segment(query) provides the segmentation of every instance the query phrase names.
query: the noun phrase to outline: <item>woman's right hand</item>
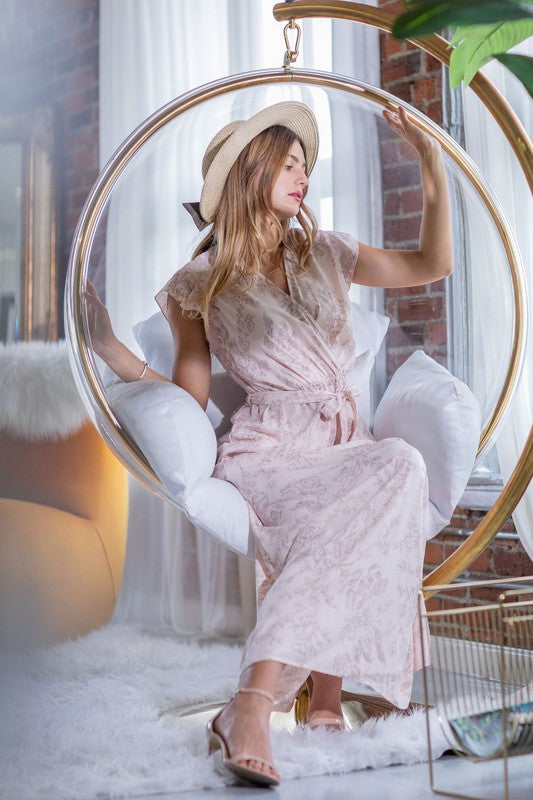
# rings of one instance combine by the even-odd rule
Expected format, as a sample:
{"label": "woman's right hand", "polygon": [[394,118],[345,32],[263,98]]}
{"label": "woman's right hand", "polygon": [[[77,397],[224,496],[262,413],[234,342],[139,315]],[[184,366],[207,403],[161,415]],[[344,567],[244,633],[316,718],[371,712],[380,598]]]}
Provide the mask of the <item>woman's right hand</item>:
{"label": "woman's right hand", "polygon": [[109,314],[107,309],[101,301],[93,284],[88,280],[85,295],[87,314],[87,318],[92,347],[95,353],[105,359],[105,355],[109,350],[114,342],[115,338]]}

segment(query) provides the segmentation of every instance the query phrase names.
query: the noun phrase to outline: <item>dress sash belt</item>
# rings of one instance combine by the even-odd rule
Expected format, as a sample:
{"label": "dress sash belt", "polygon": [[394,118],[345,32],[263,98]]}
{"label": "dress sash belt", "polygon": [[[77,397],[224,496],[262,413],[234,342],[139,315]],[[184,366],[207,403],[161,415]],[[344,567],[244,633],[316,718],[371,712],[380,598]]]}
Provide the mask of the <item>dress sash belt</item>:
{"label": "dress sash belt", "polygon": [[331,419],[342,410],[346,401],[350,402],[353,413],[352,427],[349,438],[351,438],[355,430],[357,414],[355,398],[361,394],[361,390],[347,384],[343,375],[336,382],[334,387],[310,385],[306,388],[256,391],[248,394],[246,400],[246,405],[283,405],[289,403],[309,403],[323,401],[319,409],[321,418],[327,420]]}

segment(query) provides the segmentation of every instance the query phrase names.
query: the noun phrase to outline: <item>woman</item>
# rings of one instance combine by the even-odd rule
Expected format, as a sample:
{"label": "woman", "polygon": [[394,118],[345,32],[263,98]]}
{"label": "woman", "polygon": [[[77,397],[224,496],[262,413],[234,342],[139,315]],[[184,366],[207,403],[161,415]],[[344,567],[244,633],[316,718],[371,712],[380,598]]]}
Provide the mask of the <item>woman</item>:
{"label": "woman", "polygon": [[[280,776],[270,759],[269,720],[271,709],[289,710],[299,686],[309,677],[312,688],[307,725],[343,729],[340,695],[343,676],[368,684],[400,708],[408,706],[414,671],[422,667],[416,603],[422,572],[427,516],[427,472],[420,453],[401,439],[374,440],[354,402],[359,390],[345,382],[356,355],[348,289],[351,283],[388,288],[420,285],[441,279],[453,270],[448,192],[440,150],[409,121],[405,111],[383,113],[389,125],[414,146],[420,155],[424,200],[419,250],[376,250],[346,234],[320,231],[304,200],[318,150],[318,129],[312,112],[302,102],[281,102],[222,129],[209,144],[202,163],[204,182],[199,206],[188,204],[199,227],[214,224],[189,261],[155,296],[172,329],[176,352],[172,379],[206,408],[209,396],[212,352],[247,393],[247,401],[232,414],[232,428],[219,438],[214,476],[234,483],[247,501],[256,546],[257,622],[243,649],[238,691],[208,725],[210,750],[220,749],[226,768],[255,785],[278,784]],[[165,379],[115,339],[106,313],[91,286],[87,297],[94,348],[123,380]]]}

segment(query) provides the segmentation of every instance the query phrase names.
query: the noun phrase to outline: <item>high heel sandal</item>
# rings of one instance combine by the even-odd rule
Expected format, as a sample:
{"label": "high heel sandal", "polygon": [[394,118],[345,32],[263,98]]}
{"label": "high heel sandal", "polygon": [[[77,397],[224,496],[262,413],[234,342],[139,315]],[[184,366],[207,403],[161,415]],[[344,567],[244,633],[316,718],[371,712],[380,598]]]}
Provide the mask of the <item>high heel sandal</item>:
{"label": "high heel sandal", "polygon": [[[254,785],[262,786],[269,785],[277,785],[281,782],[274,776],[237,763],[237,761],[250,760],[258,761],[276,771],[275,766],[270,762],[249,753],[240,753],[230,757],[229,749],[223,735],[214,730],[213,726],[223,710],[222,708],[207,724],[207,731],[209,750],[210,754],[220,749],[222,764],[225,768],[242,779]],[[261,695],[274,702],[274,696],[265,690],[249,687],[238,688],[229,702],[239,693],[253,693]]]}
{"label": "high heel sandal", "polygon": [[[323,725],[329,730],[334,731],[346,729],[345,723],[343,715],[336,715],[328,711],[319,709],[312,712],[311,714],[307,713],[301,723],[307,726],[314,730],[318,727]],[[313,687],[313,682],[310,676],[307,679],[309,699],[309,707],[311,703]],[[327,714],[330,716],[323,716]]]}

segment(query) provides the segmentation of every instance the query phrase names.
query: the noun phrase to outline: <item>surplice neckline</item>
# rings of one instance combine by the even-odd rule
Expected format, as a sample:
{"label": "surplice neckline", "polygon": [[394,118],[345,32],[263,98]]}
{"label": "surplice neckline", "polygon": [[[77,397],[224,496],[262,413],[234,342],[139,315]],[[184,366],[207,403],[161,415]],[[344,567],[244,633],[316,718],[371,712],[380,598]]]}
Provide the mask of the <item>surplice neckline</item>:
{"label": "surplice neckline", "polygon": [[287,268],[287,263],[292,263],[293,254],[291,250],[284,251],[282,255],[289,293],[285,292],[283,289],[268,278],[261,272],[258,273],[265,283],[271,286],[284,297],[286,302],[296,308],[307,317],[312,324],[322,335],[322,331],[319,325],[305,305],[294,297],[292,293],[293,289],[291,282],[292,277],[290,272]]}
{"label": "surplice neckline", "polygon": [[272,281],[265,275],[260,271],[258,273],[261,278],[267,283],[273,286],[285,296],[294,302],[297,302],[292,295],[292,288],[289,275],[289,272],[287,268],[287,264],[290,260],[289,255],[284,249],[282,254],[282,258],[283,266],[286,278],[289,291],[287,292],[282,288]]}

